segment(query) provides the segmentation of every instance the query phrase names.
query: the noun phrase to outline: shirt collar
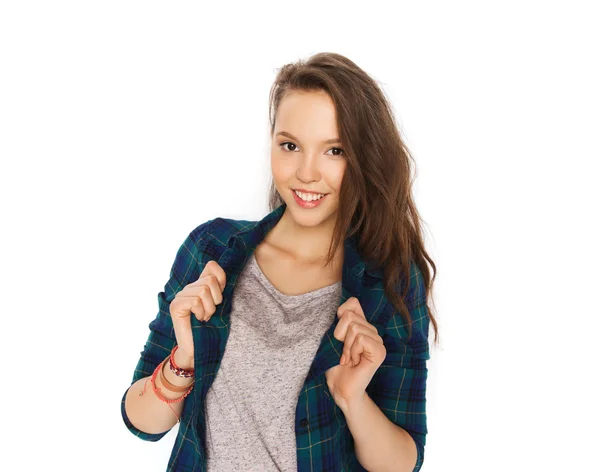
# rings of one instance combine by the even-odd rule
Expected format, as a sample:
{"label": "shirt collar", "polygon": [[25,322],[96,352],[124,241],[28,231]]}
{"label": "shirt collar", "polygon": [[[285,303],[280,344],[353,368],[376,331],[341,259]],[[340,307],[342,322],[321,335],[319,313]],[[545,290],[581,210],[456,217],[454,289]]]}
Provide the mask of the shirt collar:
{"label": "shirt collar", "polygon": [[[234,256],[235,247],[244,250],[235,253],[238,254],[238,263],[240,255],[248,256],[250,252],[254,250],[266,236],[271,229],[277,224],[283,215],[286,207],[285,202],[260,220],[249,224],[231,235],[228,241],[228,249],[219,262],[230,262],[230,257]],[[380,279],[384,278],[382,269],[369,269],[359,254],[357,247],[357,239],[355,234],[344,239],[344,257],[343,270],[356,279],[362,279],[364,272],[368,273],[371,277]]]}

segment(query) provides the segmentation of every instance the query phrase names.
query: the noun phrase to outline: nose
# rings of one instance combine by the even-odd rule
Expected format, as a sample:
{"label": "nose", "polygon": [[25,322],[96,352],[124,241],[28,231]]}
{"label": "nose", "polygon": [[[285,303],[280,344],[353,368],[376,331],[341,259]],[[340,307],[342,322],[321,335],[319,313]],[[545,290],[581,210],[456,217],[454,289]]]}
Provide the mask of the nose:
{"label": "nose", "polygon": [[297,171],[296,176],[301,182],[307,183],[320,180],[319,157],[317,153],[309,154],[311,153],[307,153],[300,157]]}

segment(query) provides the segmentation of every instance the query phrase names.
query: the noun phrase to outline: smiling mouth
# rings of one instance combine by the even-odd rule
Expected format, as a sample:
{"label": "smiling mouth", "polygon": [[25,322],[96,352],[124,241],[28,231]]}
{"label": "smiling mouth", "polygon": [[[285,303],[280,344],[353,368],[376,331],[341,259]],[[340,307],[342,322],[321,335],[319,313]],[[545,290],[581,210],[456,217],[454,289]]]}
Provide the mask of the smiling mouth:
{"label": "smiling mouth", "polygon": [[311,208],[315,208],[320,205],[328,194],[321,194],[324,195],[317,199],[313,200],[303,200],[292,188],[293,197],[294,199],[301,207],[309,209]]}

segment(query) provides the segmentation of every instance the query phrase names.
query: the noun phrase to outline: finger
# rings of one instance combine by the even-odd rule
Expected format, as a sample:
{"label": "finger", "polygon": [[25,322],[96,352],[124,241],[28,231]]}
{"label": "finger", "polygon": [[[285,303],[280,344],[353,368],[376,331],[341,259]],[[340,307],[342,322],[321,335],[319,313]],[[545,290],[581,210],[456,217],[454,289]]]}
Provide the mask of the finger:
{"label": "finger", "polygon": [[214,273],[210,273],[202,277],[197,282],[204,285],[207,285],[210,289],[213,301],[216,305],[222,303],[223,299],[222,291],[220,286],[220,282]]}
{"label": "finger", "polygon": [[[182,294],[178,295],[179,305],[189,313],[193,313],[196,318],[200,321],[204,318],[205,314],[204,306],[197,290],[189,295],[184,296],[182,290]],[[176,318],[184,318],[184,316],[176,315]]]}
{"label": "finger", "polygon": [[226,285],[226,274],[222,267],[214,260],[209,260],[205,265],[204,269],[201,274],[199,278],[200,279],[209,274],[213,274],[217,278],[221,291],[223,291]]}
{"label": "finger", "polygon": [[358,358],[352,354],[352,348],[356,343],[356,339],[359,334],[363,337],[371,338],[382,344],[383,344],[383,339],[375,332],[374,334],[372,329],[359,322],[352,322],[348,328],[346,336],[344,340],[343,354],[344,364],[348,364],[349,362],[354,361],[352,365],[358,364]]}
{"label": "finger", "polygon": [[377,328],[373,325],[368,322],[364,317],[352,311],[348,311],[343,314],[338,323],[334,331],[334,337],[340,341],[345,341],[347,334],[347,330],[350,324],[354,322],[365,326],[372,330],[374,334],[378,334]]}
{"label": "finger", "polygon": [[365,357],[368,361],[379,364],[383,361],[386,355],[386,350],[384,344],[377,339],[363,333],[358,333],[354,340],[353,344],[350,351],[350,356],[353,368],[354,367],[358,366],[361,361],[361,358]]}
{"label": "finger", "polygon": [[197,296],[201,301],[204,309],[204,314],[201,320],[206,322],[212,315],[216,310],[215,301],[214,303],[211,287],[207,284],[202,286],[198,287],[198,291]]}
{"label": "finger", "polygon": [[[210,291],[210,295],[212,298],[212,302],[207,300],[203,307],[205,312],[201,313],[198,313],[199,317],[197,317],[200,321],[209,319],[216,310],[216,305],[222,303],[223,297],[218,278],[214,273],[207,273],[202,276],[196,281],[186,286],[182,292],[182,295],[187,296],[199,296],[200,292],[199,291],[200,287],[207,287]],[[214,310],[210,310],[208,306],[215,306]]]}
{"label": "finger", "polygon": [[338,317],[341,317],[345,311],[349,310],[354,312],[360,315],[366,319],[364,312],[358,298],[354,297],[351,297],[338,308],[337,313]]}
{"label": "finger", "polygon": [[183,319],[188,318],[191,312],[195,313],[195,314],[198,319],[198,315],[203,316],[203,306],[191,290],[190,290],[189,285],[179,292],[169,306],[169,310],[174,324]]}
{"label": "finger", "polygon": [[209,316],[213,314],[216,309],[212,295],[212,291],[208,284],[197,285],[194,283],[185,287],[178,296],[188,307],[189,311],[193,312],[199,321],[205,321]]}

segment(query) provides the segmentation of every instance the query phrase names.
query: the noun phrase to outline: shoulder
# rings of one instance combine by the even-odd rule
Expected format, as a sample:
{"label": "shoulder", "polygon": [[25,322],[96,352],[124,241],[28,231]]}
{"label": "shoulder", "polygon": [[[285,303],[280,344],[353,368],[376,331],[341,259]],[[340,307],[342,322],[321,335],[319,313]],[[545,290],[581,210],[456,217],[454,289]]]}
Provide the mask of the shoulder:
{"label": "shoulder", "polygon": [[195,227],[189,234],[187,238],[192,243],[198,248],[202,248],[209,244],[215,245],[219,247],[223,247],[227,246],[229,238],[239,232],[251,226],[256,224],[256,221],[243,220],[221,217],[216,217],[203,222]]}

